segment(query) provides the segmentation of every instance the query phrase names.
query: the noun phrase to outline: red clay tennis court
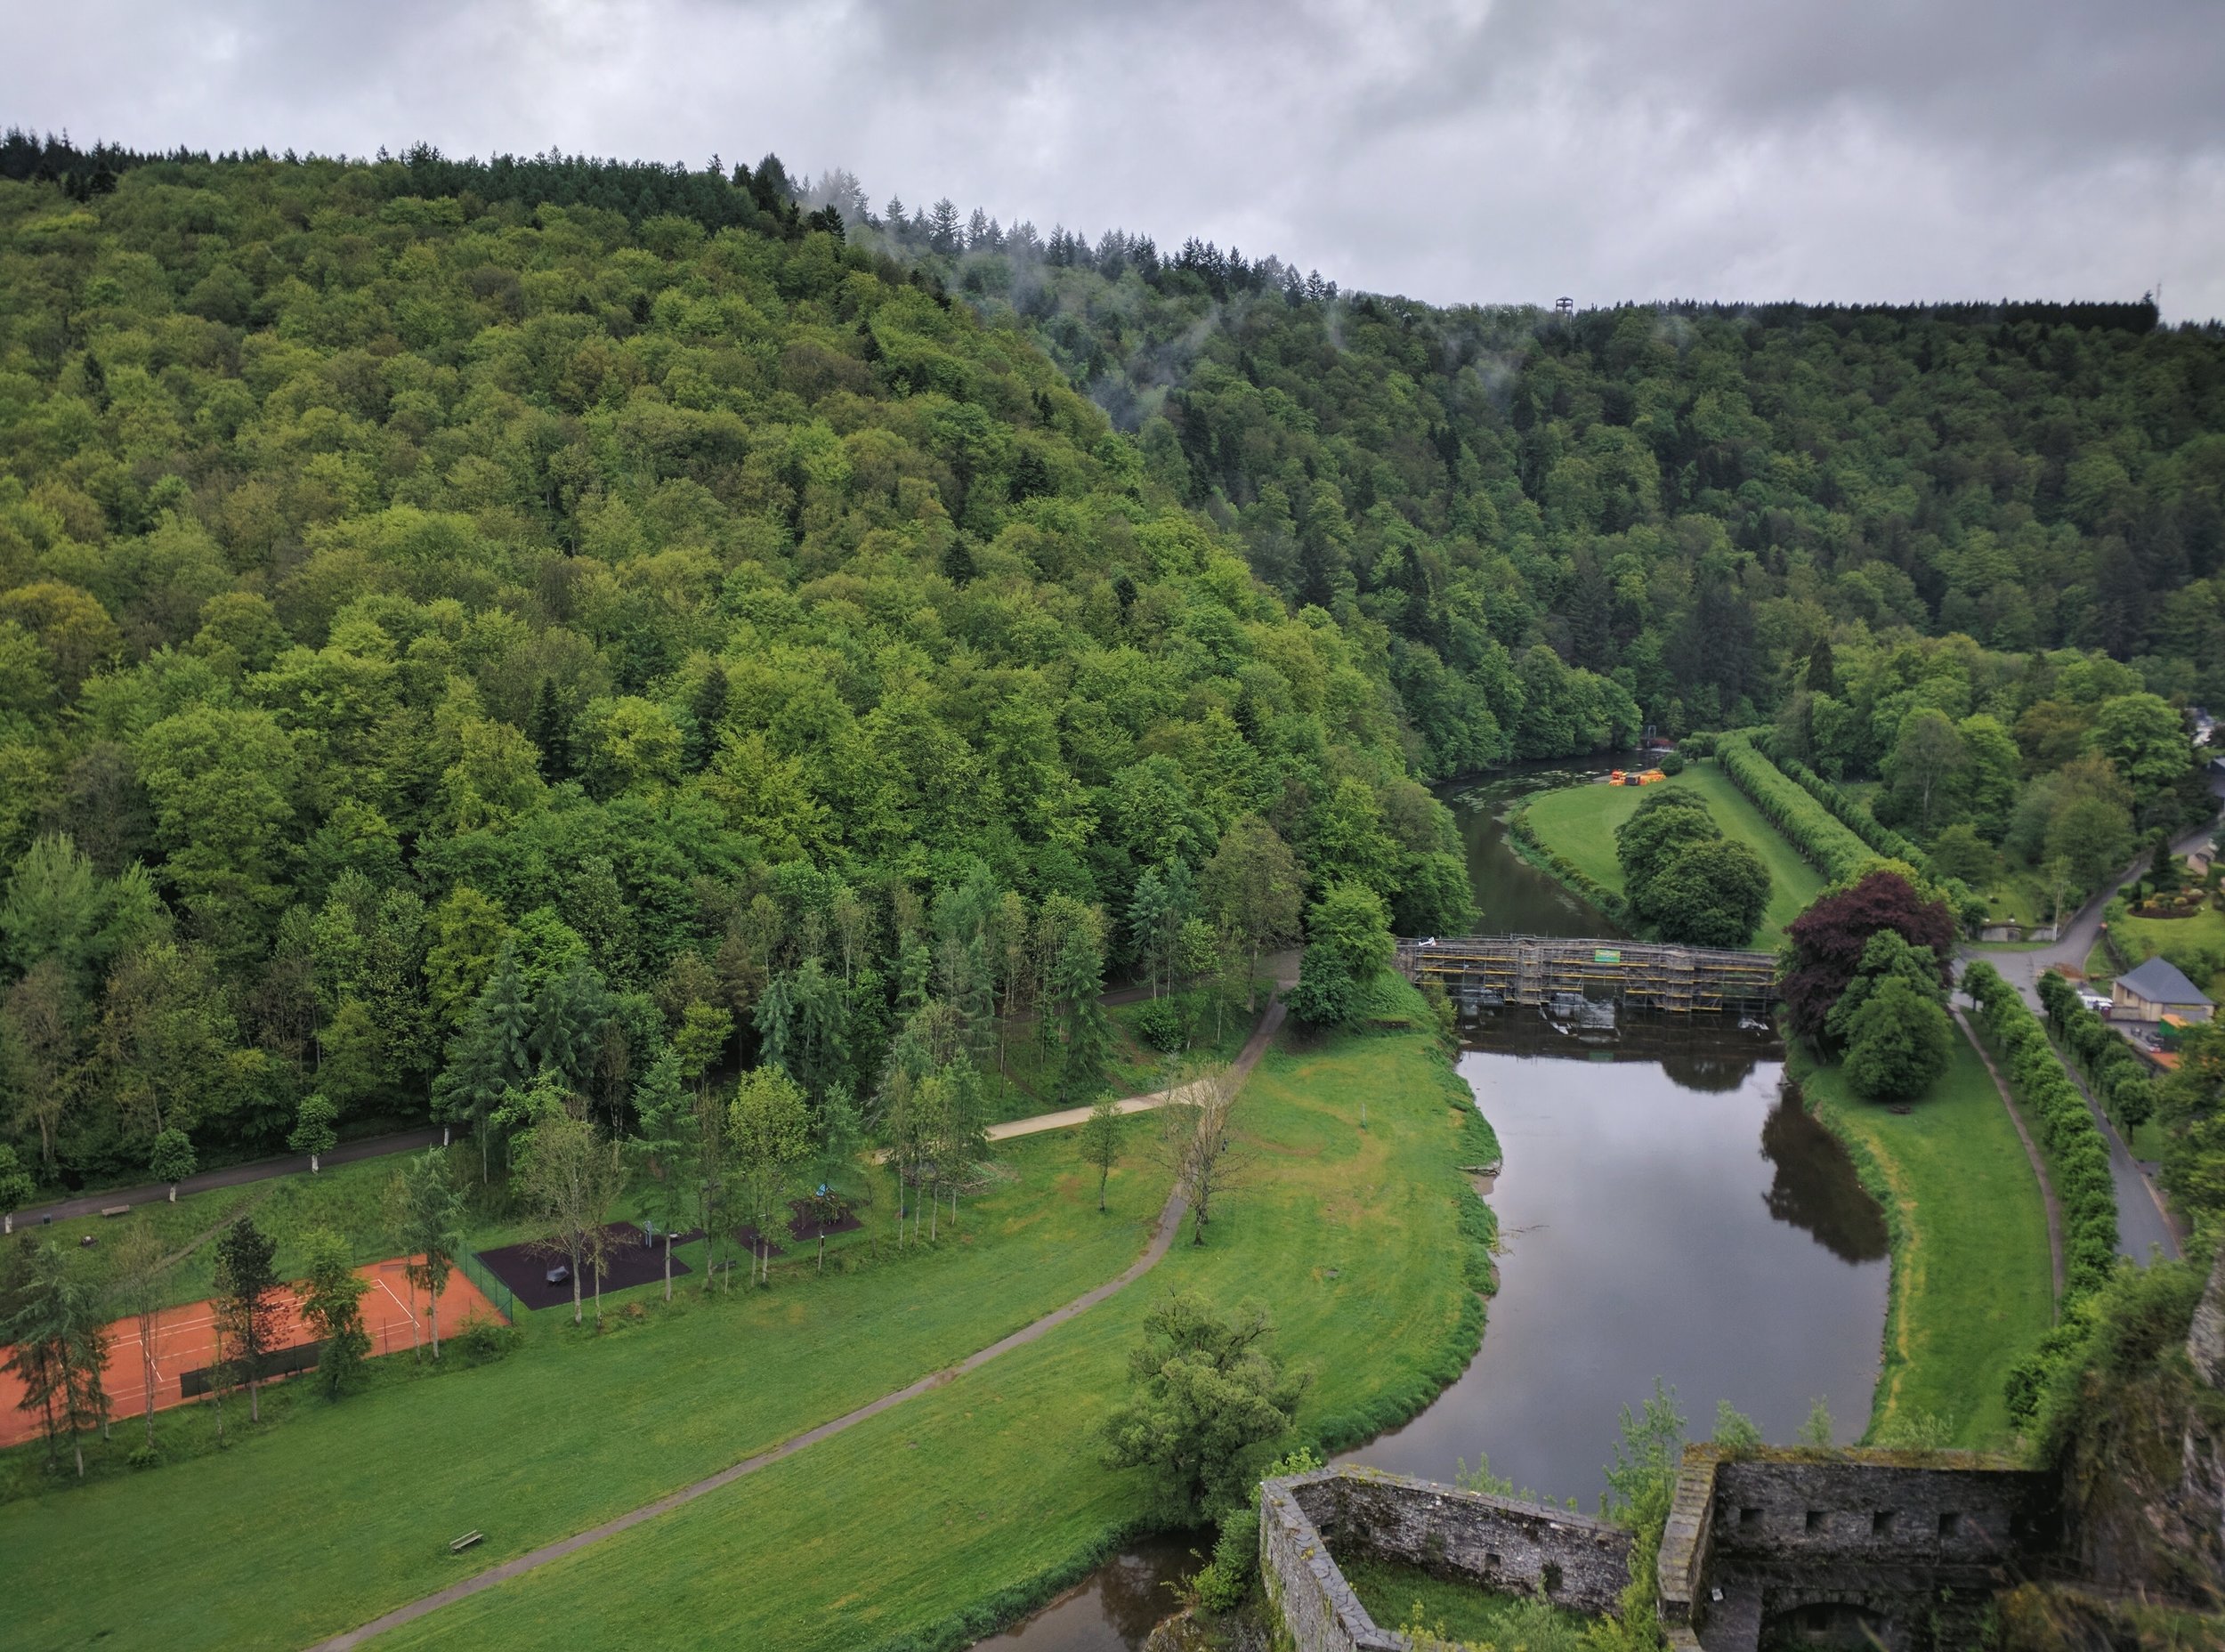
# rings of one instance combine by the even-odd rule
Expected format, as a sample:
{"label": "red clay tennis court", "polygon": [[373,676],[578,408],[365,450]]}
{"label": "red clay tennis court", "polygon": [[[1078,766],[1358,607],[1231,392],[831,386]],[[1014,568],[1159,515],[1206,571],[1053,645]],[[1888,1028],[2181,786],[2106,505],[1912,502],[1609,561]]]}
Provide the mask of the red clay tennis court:
{"label": "red clay tennis court", "polygon": [[[185,1373],[206,1368],[214,1359],[214,1306],[206,1300],[164,1309],[158,1317],[153,1338],[156,1372],[154,1409],[166,1409],[186,1402],[180,1383]],[[417,1292],[414,1316],[405,1269],[409,1259],[397,1258],[355,1269],[370,1285],[360,1302],[373,1356],[409,1350],[417,1340],[429,1340],[425,1294]],[[104,1381],[115,1419],[140,1416],[148,1407],[141,1334],[136,1318],[116,1321],[109,1326],[109,1360]],[[470,1277],[453,1270],[438,1305],[443,1339],[476,1319],[503,1320],[503,1316]],[[0,1448],[39,1438],[44,1424],[39,1412],[19,1410],[25,1389],[14,1374],[0,1373]],[[276,1344],[283,1347],[312,1340],[289,1292]]]}

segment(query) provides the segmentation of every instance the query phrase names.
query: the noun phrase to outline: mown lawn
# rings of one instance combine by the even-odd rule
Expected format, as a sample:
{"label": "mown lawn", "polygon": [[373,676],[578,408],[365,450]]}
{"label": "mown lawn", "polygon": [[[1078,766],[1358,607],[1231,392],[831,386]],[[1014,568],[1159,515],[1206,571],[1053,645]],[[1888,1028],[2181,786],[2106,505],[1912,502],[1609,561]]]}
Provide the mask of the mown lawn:
{"label": "mown lawn", "polygon": [[1420,1567],[1357,1556],[1339,1565],[1347,1580],[1378,1625],[1395,1632],[1412,1625],[1463,1644],[1521,1647],[1528,1652],[1553,1652],[1582,1645],[1587,1619],[1548,1607],[1541,1614],[1537,1603],[1524,1597],[1497,1593],[1469,1584],[1441,1578]]}
{"label": "mown lawn", "polygon": [[[2214,953],[2225,948],[2225,912],[2207,904],[2192,917],[2184,919],[2153,919],[2129,915],[2110,924],[2110,931],[2129,964],[2134,967],[2167,948],[2199,947]],[[2195,981],[2214,1000],[2225,1000],[2225,970],[2207,981]]]}
{"label": "mown lawn", "polygon": [[[1238,1112],[1249,1163],[1200,1251],[1181,1243],[1147,1280],[1031,1346],[670,1515],[398,1632],[390,1644],[857,1648],[935,1624],[1005,1591],[1031,1591],[1144,1515],[1145,1486],[1098,1465],[1090,1430],[1121,1394],[1126,1356],[1153,1295],[1188,1285],[1228,1303],[1256,1296],[1275,1312],[1282,1351],[1318,1371],[1303,1421],[1340,1435],[1413,1408],[1465,1362],[1478,1321],[1460,1235],[1459,1162],[1479,1155],[1424,1037],[1402,1033],[1270,1055],[1254,1073]],[[0,1551],[12,1558],[11,1634],[26,1646],[76,1644],[106,1630],[167,1647],[301,1645],[558,1535],[590,1526],[942,1366],[1119,1272],[1137,1253],[1167,1184],[1140,1163],[1114,1179],[1114,1215],[1103,1220],[1064,1133],[1007,1145],[1021,1179],[966,1214],[974,1242],[914,1261],[662,1314],[600,1340],[538,1320],[510,1361],[318,1409],[221,1457],[0,1508]],[[467,1562],[449,1559],[446,1539],[473,1527],[489,1535]]]}
{"label": "mown lawn", "polygon": [[1890,1440],[1932,1417],[1945,1424],[1953,1445],[1985,1449],[2005,1447],[2013,1435],[2002,1396],[2006,1371],[2052,1324],[2052,1278],[2044,1205],[2032,1167],[1981,1059],[1957,1029],[1949,1072],[1910,1113],[1902,1115],[1851,1096],[1837,1067],[1803,1070],[1799,1080],[1811,1106],[1848,1143],[1864,1178],[1886,1209],[1892,1236],[1892,1280],[1882,1363],[1867,1438]]}
{"label": "mown lawn", "polygon": [[[1761,927],[1749,944],[1760,951],[1776,948],[1785,927],[1821,892],[1824,881],[1709,759],[1659,784],[1698,791],[1724,835],[1750,845],[1760,856],[1771,878],[1771,895]],[[1594,781],[1541,794],[1530,801],[1527,819],[1542,840],[1608,888],[1621,892],[1624,882],[1615,854],[1614,831],[1654,787],[1613,787]]]}
{"label": "mown lawn", "polygon": [[[999,1593],[1018,1599],[1149,1513],[1141,1477],[1100,1467],[1092,1432],[1124,1389],[1123,1365],[1153,1296],[1191,1287],[1226,1305],[1255,1298],[1274,1314],[1279,1351],[1315,1371],[1300,1426],[1343,1438],[1411,1411],[1461,1365],[1475,1337],[1475,1300],[1462,1283],[1454,1164],[1481,1153],[1421,1036],[1342,1040],[1320,1051],[1272,1053],[1255,1073],[1239,1109],[1247,1163],[1242,1185],[1214,1220],[1204,1249],[1180,1244],[1145,1282],[1027,1348],[667,1517],[409,1625],[390,1637],[393,1647],[527,1648],[547,1644],[552,1627],[572,1647],[776,1645],[794,1652],[836,1652],[926,1631]],[[1356,1126],[1364,1097],[1370,1128]]]}
{"label": "mown lawn", "polygon": [[[526,1315],[525,1346],[504,1362],[421,1382],[392,1384],[333,1405],[295,1400],[285,1424],[247,1437],[242,1405],[226,1407],[238,1444],[225,1454],[0,1505],[0,1552],[9,1556],[9,1645],[71,1646],[106,1632],[142,1646],[298,1645],[453,1579],[446,1539],[478,1527],[489,1563],[624,1510],[958,1359],[1121,1271],[1141,1250],[1167,1190],[1168,1176],[1137,1152],[1112,1178],[1110,1214],[1097,1214],[1095,1178],[1079,1163],[1071,1137],[1015,1141],[999,1151],[1014,1178],[962,1208],[959,1239],[898,1261],[886,1241],[878,1264],[820,1276],[800,1260],[768,1291],[703,1298],[699,1272],[667,1309],[656,1284],[605,1298],[611,1332],[573,1331],[567,1313]],[[128,1452],[138,1431],[119,1428],[112,1452]],[[641,1322],[622,1316],[627,1301],[643,1304]]]}

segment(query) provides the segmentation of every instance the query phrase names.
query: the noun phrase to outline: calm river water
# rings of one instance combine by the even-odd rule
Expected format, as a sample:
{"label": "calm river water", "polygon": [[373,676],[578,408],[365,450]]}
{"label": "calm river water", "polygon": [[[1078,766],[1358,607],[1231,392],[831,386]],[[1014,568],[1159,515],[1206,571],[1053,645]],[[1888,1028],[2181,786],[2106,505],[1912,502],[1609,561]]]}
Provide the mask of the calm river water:
{"label": "calm river water", "polygon": [[[1462,1376],[1411,1423],[1348,1454],[1346,1460],[1444,1480],[1482,1455],[1519,1487],[1596,1507],[1622,1407],[1643,1405],[1657,1376],[1673,1388],[1695,1437],[1705,1437],[1722,1398],[1753,1418],[1770,1439],[1790,1439],[1817,1397],[1826,1401],[1843,1440],[1863,1431],[1876,1373],[1889,1278],[1884,1221],[1834,1139],[1783,1097],[1783,1049],[1774,1032],[1719,1016],[1632,1016],[1611,1034],[1564,1033],[1532,1010],[1486,1011],[1471,1024],[1459,1068],[1500,1137],[1505,1163],[1488,1197],[1501,1222],[1500,1282],[1480,1352]],[[1611,937],[1620,932],[1511,852],[1499,818],[1518,798],[1597,771],[1561,765],[1497,777],[1452,792],[1485,931]],[[1133,1652],[1170,1599],[1160,1584],[1189,1566],[1193,1541],[1152,1544],[1109,1563],[1080,1591],[986,1645],[1006,1652]]]}

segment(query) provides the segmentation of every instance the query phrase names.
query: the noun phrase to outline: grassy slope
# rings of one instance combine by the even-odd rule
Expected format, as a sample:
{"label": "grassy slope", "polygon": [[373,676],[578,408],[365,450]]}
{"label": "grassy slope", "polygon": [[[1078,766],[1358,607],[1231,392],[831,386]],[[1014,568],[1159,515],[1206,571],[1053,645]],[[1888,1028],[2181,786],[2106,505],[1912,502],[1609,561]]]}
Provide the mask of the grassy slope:
{"label": "grassy slope", "polygon": [[[544,1645],[552,1623],[576,1647],[780,1645],[787,1652],[835,1652],[915,1632],[962,1646],[970,1636],[949,1618],[988,1597],[1024,1599],[1148,1511],[1141,1478],[1099,1467],[1091,1431],[1123,1390],[1123,1363],[1154,1295],[1192,1287],[1226,1305],[1252,1296],[1274,1312],[1280,1351],[1316,1372],[1300,1425],[1347,1437],[1366,1421],[1405,1414],[1459,1369],[1475,1339],[1475,1300],[1461,1284],[1452,1162],[1479,1155],[1482,1146],[1446,1103],[1443,1068],[1416,1035],[1339,1041],[1323,1051],[1272,1054],[1255,1074],[1239,1113],[1251,1167],[1201,1251],[1179,1243],[1146,1284],[992,1365],[682,1510],[397,1632],[393,1646],[521,1647]],[[1364,1095],[1371,1129],[1354,1123]]]}
{"label": "grassy slope", "polygon": [[[1772,891],[1762,925],[1750,945],[1772,950],[1781,943],[1783,928],[1821,893],[1822,880],[1710,760],[1660,784],[1697,790],[1725,835],[1749,845],[1760,855],[1771,877]],[[1630,816],[1650,788],[1613,787],[1593,782],[1540,794],[1529,803],[1528,820],[1541,839],[1602,884],[1619,892],[1624,887],[1622,872],[1615,857],[1614,828]]]}
{"label": "grassy slope", "polygon": [[13,1643],[44,1647],[105,1628],[173,1647],[297,1643],[451,1580],[446,1537],[479,1526],[490,1562],[607,1518],[953,1361],[1120,1271],[1140,1251],[1167,1188],[1163,1171],[1140,1165],[1115,1173],[1111,1217],[1097,1216],[1095,1183],[1064,1138],[1015,1142],[1002,1157],[1021,1174],[964,1211],[962,1243],[851,1275],[794,1272],[769,1292],[706,1301],[687,1289],[668,1311],[654,1284],[604,1300],[644,1299],[650,1318],[601,1338],[571,1330],[567,1314],[529,1315],[526,1348],[500,1365],[376,1390],[333,1407],[297,1403],[288,1422],[218,1457],[0,1506],[0,1552],[11,1556]]}
{"label": "grassy slope", "polygon": [[1898,1115],[1850,1096],[1837,1068],[1803,1071],[1800,1081],[1810,1103],[1850,1147],[1866,1181],[1885,1205],[1893,1234],[1892,1284],[1884,1356],[1872,1414],[1873,1438],[1929,1414],[1948,1421],[1954,1444],[1981,1449],[2004,1446],[2011,1432],[2001,1395],[2006,1370],[2052,1324],[2051,1276],[2043,1201],[2019,1140],[1978,1056],[1958,1033],[1948,1073],[1909,1114]]}
{"label": "grassy slope", "polygon": [[[1099,1224],[1068,1138],[1009,1145],[1024,1178],[967,1213],[979,1243],[921,1260],[661,1316],[600,1341],[536,1317],[526,1349],[506,1363],[322,1407],[222,1457],[0,1508],[0,1551],[12,1558],[12,1631],[24,1645],[70,1644],[106,1629],[174,1648],[301,1644],[561,1534],[593,1524],[944,1365],[1117,1272],[1138,1250],[1165,1178],[1138,1168],[1114,1180],[1115,1218]],[[1269,1057],[1254,1075],[1239,1117],[1258,1143],[1250,1173],[1199,1252],[1180,1245],[1147,1283],[1033,1345],[676,1514],[417,1626],[417,1636],[468,1644],[546,1645],[558,1614],[566,1644],[772,1644],[848,1648],[1039,1582],[1140,1515],[1141,1483],[1098,1468],[1086,1431],[1118,1396],[1126,1354],[1153,1293],[1192,1283],[1226,1300],[1256,1294],[1275,1308],[1285,1351],[1322,1371],[1307,1410],[1313,1425],[1399,1396],[1402,1413],[1456,1370],[1475,1339],[1476,1308],[1463,1283],[1452,1161],[1474,1156],[1423,1038],[1406,1034]],[[475,1526],[490,1536],[466,1564],[449,1559],[445,1538]],[[1345,1121],[1364,1092],[1373,1129],[1363,1135]]]}

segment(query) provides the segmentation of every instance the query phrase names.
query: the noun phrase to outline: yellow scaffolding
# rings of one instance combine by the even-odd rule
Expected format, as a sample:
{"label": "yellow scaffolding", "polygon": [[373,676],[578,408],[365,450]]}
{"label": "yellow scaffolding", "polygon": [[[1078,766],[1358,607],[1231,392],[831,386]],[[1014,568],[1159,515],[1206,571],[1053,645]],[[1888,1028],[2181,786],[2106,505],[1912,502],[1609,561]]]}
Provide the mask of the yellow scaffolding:
{"label": "yellow scaffolding", "polygon": [[1766,1010],[1776,1001],[1776,958],[1771,953],[1603,940],[1511,935],[1399,941],[1396,965],[1411,981],[1436,980],[1458,999],[1538,1006],[1562,993],[1673,1012]]}

